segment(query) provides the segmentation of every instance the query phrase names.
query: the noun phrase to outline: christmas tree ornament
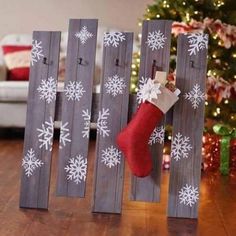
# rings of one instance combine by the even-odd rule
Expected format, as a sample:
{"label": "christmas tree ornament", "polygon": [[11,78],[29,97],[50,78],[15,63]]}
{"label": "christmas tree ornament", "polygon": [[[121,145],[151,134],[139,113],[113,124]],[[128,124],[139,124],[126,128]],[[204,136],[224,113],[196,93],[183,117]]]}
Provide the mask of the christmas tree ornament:
{"label": "christmas tree ornament", "polygon": [[165,113],[177,102],[180,91],[174,88],[172,84],[166,83],[166,73],[158,71],[154,80],[149,79],[146,84],[142,87],[142,91],[140,91],[142,95],[142,102],[134,116],[127,126],[118,134],[117,138],[117,142],[118,146],[123,153],[127,161],[131,171],[134,175],[140,177],[144,177],[149,175],[152,169],[152,165],[151,156],[148,143],[151,134],[155,128],[162,119]]}

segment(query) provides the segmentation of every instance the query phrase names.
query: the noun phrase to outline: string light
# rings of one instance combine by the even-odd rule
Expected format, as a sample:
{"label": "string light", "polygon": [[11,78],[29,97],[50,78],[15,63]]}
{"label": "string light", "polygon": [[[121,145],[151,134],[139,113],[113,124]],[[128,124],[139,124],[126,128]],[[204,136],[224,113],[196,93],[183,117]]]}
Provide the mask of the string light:
{"label": "string light", "polygon": [[215,1],[213,4],[215,5],[213,6],[220,7],[224,5],[224,2],[220,0]]}
{"label": "string light", "polygon": [[220,108],[218,106],[216,109],[217,114],[220,114]]}
{"label": "string light", "polygon": [[171,140],[173,138],[170,136],[168,136],[168,140]]}
{"label": "string light", "polygon": [[212,71],[210,70],[208,70],[207,75],[210,76],[212,75]]}
{"label": "string light", "polygon": [[234,58],[236,58],[236,53],[233,53],[232,56]]}
{"label": "string light", "polygon": [[160,14],[157,14],[156,17],[159,18],[160,18]]}
{"label": "string light", "polygon": [[142,22],[139,22],[138,25],[139,26],[141,27],[142,26]]}
{"label": "string light", "polygon": [[181,3],[184,5],[186,5],[186,2]]}
{"label": "string light", "polygon": [[216,58],[216,54],[213,54],[212,57],[215,58]]}
{"label": "string light", "polygon": [[226,104],[230,103],[229,102],[229,100],[227,99],[223,102]]}
{"label": "string light", "polygon": [[208,104],[208,102],[206,100],[205,103],[206,107]]}
{"label": "string light", "polygon": [[186,20],[189,21],[190,21],[190,14],[188,13],[186,13]]}
{"label": "string light", "polygon": [[217,117],[218,113],[217,115],[217,112],[213,112],[213,116],[216,117]]}

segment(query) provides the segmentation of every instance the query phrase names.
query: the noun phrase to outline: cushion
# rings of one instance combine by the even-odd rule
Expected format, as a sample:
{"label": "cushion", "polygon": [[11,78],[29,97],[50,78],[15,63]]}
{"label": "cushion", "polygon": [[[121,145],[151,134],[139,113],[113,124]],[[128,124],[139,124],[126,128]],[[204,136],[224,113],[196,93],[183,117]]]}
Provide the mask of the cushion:
{"label": "cushion", "polygon": [[16,81],[27,81],[29,78],[30,55],[31,50],[31,46],[8,45],[7,45],[2,46],[4,57],[8,71],[7,80]]}

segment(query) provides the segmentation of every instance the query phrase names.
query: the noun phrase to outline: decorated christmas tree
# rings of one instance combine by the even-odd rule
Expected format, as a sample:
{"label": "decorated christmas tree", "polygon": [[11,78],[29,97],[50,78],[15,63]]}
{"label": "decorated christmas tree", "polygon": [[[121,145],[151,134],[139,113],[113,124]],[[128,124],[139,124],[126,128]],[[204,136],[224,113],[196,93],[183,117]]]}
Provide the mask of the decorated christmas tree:
{"label": "decorated christmas tree", "polygon": [[[144,15],[144,19],[148,20],[155,19],[169,19],[173,20],[172,33],[174,35],[171,48],[171,62],[169,79],[175,79],[175,65],[177,36],[181,33],[192,32],[203,32],[209,34],[208,59],[208,68],[206,81],[207,83],[207,98],[205,102],[206,107],[205,122],[205,129],[210,131],[215,123],[223,123],[235,128],[236,124],[236,25],[236,9],[235,0],[187,0],[189,1],[177,0],[173,1],[169,0],[155,0],[153,4],[148,6]],[[137,91],[137,78],[140,58],[139,60],[140,51],[134,54],[132,69],[132,78],[131,89],[133,92]],[[141,27],[143,19],[140,19],[139,24]]]}

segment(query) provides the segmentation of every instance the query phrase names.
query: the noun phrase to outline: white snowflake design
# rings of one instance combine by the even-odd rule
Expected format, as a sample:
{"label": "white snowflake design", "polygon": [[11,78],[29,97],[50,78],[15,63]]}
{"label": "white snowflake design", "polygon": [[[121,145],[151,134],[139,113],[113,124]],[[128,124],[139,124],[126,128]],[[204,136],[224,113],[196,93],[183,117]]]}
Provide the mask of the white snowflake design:
{"label": "white snowflake design", "polygon": [[164,143],[164,135],[165,129],[164,131],[164,126],[159,126],[161,127],[156,127],[152,133],[149,139],[149,140],[148,144],[151,145],[152,145],[158,142],[159,143],[161,144]]}
{"label": "white snowflake design", "polygon": [[195,109],[197,109],[200,103],[205,100],[205,94],[201,91],[200,86],[199,84],[195,84],[193,88],[189,93],[185,93],[184,96],[184,98],[188,100],[192,103],[192,107]]}
{"label": "white snowflake design", "polygon": [[85,91],[80,80],[79,82],[73,81],[69,81],[69,82],[65,89],[65,96],[67,97],[68,101],[70,100],[74,101],[75,100],[80,101],[81,98],[85,92]]}
{"label": "white snowflake design", "polygon": [[39,148],[45,147],[46,150],[50,150],[51,152],[52,148],[53,135],[54,129],[54,123],[52,118],[50,115],[49,123],[47,120],[46,122],[42,124],[42,128],[37,128],[38,133],[39,131],[38,138],[40,144]]}
{"label": "white snowflake design", "polygon": [[68,129],[67,127],[69,123],[67,121],[66,123],[62,124],[64,123],[61,124],[60,133],[60,139],[59,144],[60,142],[59,148],[61,149],[66,146],[67,143],[71,142],[71,141],[70,137],[69,139],[70,135],[69,127]]}
{"label": "white snowflake design", "polygon": [[184,204],[184,205],[192,207],[195,203],[196,205],[197,200],[199,199],[199,195],[198,188],[196,188],[190,185],[186,184],[187,185],[183,186],[179,192],[179,197],[180,203]]}
{"label": "white snowflake design", "polygon": [[190,56],[192,55],[196,55],[196,53],[200,51],[208,48],[208,36],[207,34],[199,33],[192,33],[194,34],[190,34],[187,36],[189,44],[189,48],[188,50],[190,54]]}
{"label": "white snowflake design", "polygon": [[108,124],[107,120],[110,114],[109,112],[109,108],[107,109],[103,108],[101,112],[100,110],[99,113],[97,123],[97,131],[100,136],[101,134],[103,138],[104,137],[109,136],[110,130],[108,128]]}
{"label": "white snowflake design", "polygon": [[85,44],[88,39],[93,37],[93,34],[88,31],[86,26],[83,26],[81,30],[78,32],[76,32],[75,37],[77,37],[83,45],[84,44]]}
{"label": "white snowflake design", "polygon": [[110,168],[119,164],[120,164],[121,153],[117,148],[116,149],[113,145],[109,147],[104,150],[102,150],[102,158],[101,162],[105,165]]}
{"label": "white snowflake design", "polygon": [[83,156],[79,155],[74,158],[70,158],[68,162],[68,164],[65,168],[65,170],[67,173],[67,180],[69,180],[74,182],[77,184],[81,183],[81,181],[84,181],[84,183],[86,179],[87,167],[87,159],[83,158]]}
{"label": "white snowflake design", "polygon": [[31,64],[33,67],[35,62],[36,64],[43,56],[44,58],[42,46],[42,41],[34,40],[32,40],[31,58]]}
{"label": "white snowflake design", "polygon": [[48,80],[42,80],[40,85],[37,89],[37,90],[40,94],[40,99],[42,100],[46,100],[46,101],[48,104],[52,102],[53,101],[55,101],[56,97],[57,84],[56,80],[52,77],[49,77]]}
{"label": "white snowflake design", "polygon": [[106,93],[111,94],[112,94],[113,97],[117,96],[119,94],[123,94],[123,91],[126,86],[125,81],[124,83],[124,78],[121,78],[117,75],[113,75],[115,76],[108,77],[106,84],[105,82]]}
{"label": "white snowflake design", "polygon": [[189,153],[188,153],[192,148],[192,147],[189,143],[191,138],[184,136],[178,132],[175,137],[173,141],[172,140],[171,151],[171,157],[175,159],[177,161],[181,159],[182,158],[188,158]]}
{"label": "white snowflake design", "polygon": [[152,51],[160,49],[164,47],[165,41],[167,39],[164,35],[160,30],[156,31],[150,32],[148,34],[146,43],[148,44],[148,47],[152,49]]}
{"label": "white snowflake design", "polygon": [[40,160],[36,158],[34,150],[32,148],[28,150],[26,156],[25,155],[22,161],[22,165],[25,171],[25,175],[28,177],[29,177],[34,174],[33,173],[35,169],[41,167],[44,163]]}
{"label": "white snowflake design", "polygon": [[120,44],[119,43],[125,40],[125,35],[121,32],[107,32],[105,33],[104,34],[104,45],[105,47],[110,46],[116,47]]}
{"label": "white snowflake design", "polygon": [[84,120],[84,127],[82,131],[82,137],[85,138],[89,138],[90,128],[90,121],[91,117],[90,113],[88,109],[84,110],[82,110],[82,116]]}
{"label": "white snowflake design", "polygon": [[145,78],[143,76],[139,82],[139,86],[137,94],[137,99],[139,104],[144,101],[147,100],[157,99],[158,98],[158,94],[161,94],[160,88],[161,84],[160,83],[156,83],[150,78]]}

